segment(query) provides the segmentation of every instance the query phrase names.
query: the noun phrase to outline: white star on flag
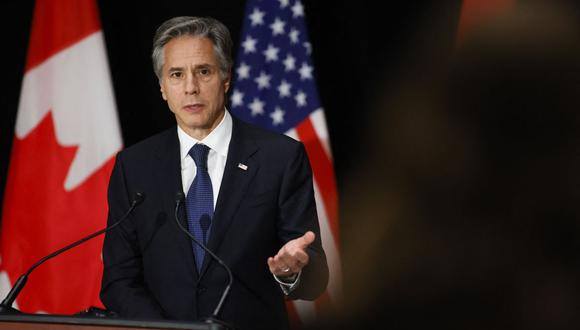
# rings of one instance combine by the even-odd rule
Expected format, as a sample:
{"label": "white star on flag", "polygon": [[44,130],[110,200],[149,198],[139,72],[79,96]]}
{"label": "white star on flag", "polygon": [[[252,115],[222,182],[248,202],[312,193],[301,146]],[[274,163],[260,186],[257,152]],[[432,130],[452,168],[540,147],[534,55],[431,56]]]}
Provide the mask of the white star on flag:
{"label": "white star on flag", "polygon": [[260,25],[264,24],[263,18],[265,13],[257,8],[255,8],[252,14],[249,16],[252,22],[251,23],[252,26]]}
{"label": "white star on flag", "polygon": [[284,80],[282,80],[282,81],[278,87],[279,95],[281,98],[290,96],[290,89],[293,86]]}
{"label": "white star on flag", "polygon": [[283,63],[285,67],[285,70],[286,72],[291,71],[295,69],[295,65],[296,59],[290,54],[289,53],[285,59],[284,59]]}
{"label": "white star on flag", "polygon": [[260,100],[259,98],[255,97],[252,102],[253,103],[250,103],[249,107],[251,110],[252,117],[253,116],[260,114],[264,114],[264,107],[265,103]]}
{"label": "white star on flag", "polygon": [[261,71],[260,74],[260,76],[255,79],[255,81],[258,85],[258,89],[261,90],[265,88],[269,88],[270,86],[270,82],[271,76],[266,74],[265,72]]}
{"label": "white star on flag", "polygon": [[292,7],[291,9],[293,13],[293,18],[299,17],[303,17],[304,15],[304,8],[301,2],[297,1]]}
{"label": "white star on flag", "polygon": [[241,63],[237,69],[236,71],[239,79],[248,79],[250,76],[250,66],[244,63]]}
{"label": "white star on flag", "polygon": [[292,44],[294,44],[298,43],[299,39],[299,31],[293,28],[289,34],[290,39]]}
{"label": "white star on flag", "polygon": [[270,25],[271,30],[272,28],[272,33],[275,37],[277,35],[284,34],[285,33],[284,29],[285,25],[285,22],[282,21],[278,18],[276,18],[274,22]]}
{"label": "white star on flag", "polygon": [[274,47],[272,44],[269,44],[268,47],[263,53],[265,57],[266,61],[266,63],[279,60],[278,59],[278,56],[279,48]]}
{"label": "white star on flag", "polygon": [[288,6],[289,4],[289,0],[278,0],[278,1],[280,4],[280,8],[282,8],[282,9]]}
{"label": "white star on flag", "polygon": [[256,46],[257,40],[251,37],[252,36],[247,36],[247,37],[243,43],[242,44],[245,53],[251,53],[256,52]]}
{"label": "white star on flag", "polygon": [[312,79],[312,72],[313,68],[307,64],[306,63],[302,63],[302,65],[299,70],[300,78],[302,80],[308,79]]}
{"label": "white star on flag", "polygon": [[236,89],[235,89],[231,97],[232,107],[240,106],[243,105],[243,98],[244,94],[239,91]]}
{"label": "white star on flag", "polygon": [[306,106],[306,99],[307,95],[304,92],[300,91],[296,94],[295,98],[295,102],[296,100],[297,107],[301,107]]}
{"label": "white star on flag", "polygon": [[309,42],[305,42],[304,41],[303,46],[305,49],[307,54],[310,55],[312,52],[312,47],[310,43]]}
{"label": "white star on flag", "polygon": [[275,111],[270,114],[271,119],[272,117],[272,122],[274,126],[278,125],[284,122],[284,116],[285,112],[281,109],[278,107],[276,107]]}

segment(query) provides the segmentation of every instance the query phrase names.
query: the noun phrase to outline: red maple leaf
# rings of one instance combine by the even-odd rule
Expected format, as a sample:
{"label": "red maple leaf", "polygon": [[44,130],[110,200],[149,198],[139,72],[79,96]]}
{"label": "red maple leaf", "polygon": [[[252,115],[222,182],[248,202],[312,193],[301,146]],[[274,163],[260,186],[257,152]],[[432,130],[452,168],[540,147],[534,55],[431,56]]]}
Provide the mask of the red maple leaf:
{"label": "red maple leaf", "polygon": [[[106,191],[114,160],[114,156],[77,187],[70,191],[65,191],[64,184],[71,163],[75,155],[77,147],[65,147],[58,144],[55,135],[52,117],[50,112],[30,134],[22,140],[15,138],[5,196],[2,223],[2,239],[0,245],[2,255],[1,268],[7,272],[12,283],[33,264],[41,258],[80,238],[104,227],[106,223],[107,208]],[[17,299],[19,309],[25,312],[43,312],[63,314],[75,313],[90,306],[102,306],[98,296],[102,271],[101,252],[103,237],[100,236],[92,240],[49,260],[37,268],[30,276],[27,284]]]}

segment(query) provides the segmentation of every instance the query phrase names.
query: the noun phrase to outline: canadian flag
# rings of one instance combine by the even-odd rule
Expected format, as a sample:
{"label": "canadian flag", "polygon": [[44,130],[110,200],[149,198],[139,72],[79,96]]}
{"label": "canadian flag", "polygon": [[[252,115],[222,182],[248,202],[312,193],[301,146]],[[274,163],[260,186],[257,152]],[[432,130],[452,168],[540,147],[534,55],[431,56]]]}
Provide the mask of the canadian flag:
{"label": "canadian flag", "polygon": [[[106,191],[116,152],[122,148],[122,142],[97,6],[95,0],[37,0],[35,7],[27,59],[20,98],[4,202],[0,238],[0,292],[3,297],[21,274],[42,257],[80,238],[105,226],[107,210]],[[41,312],[65,314],[77,312],[92,306],[102,306],[98,297],[102,272],[101,248],[103,237],[99,237],[42,264],[30,276],[28,282],[16,301],[16,307],[25,312],[34,313]]]}

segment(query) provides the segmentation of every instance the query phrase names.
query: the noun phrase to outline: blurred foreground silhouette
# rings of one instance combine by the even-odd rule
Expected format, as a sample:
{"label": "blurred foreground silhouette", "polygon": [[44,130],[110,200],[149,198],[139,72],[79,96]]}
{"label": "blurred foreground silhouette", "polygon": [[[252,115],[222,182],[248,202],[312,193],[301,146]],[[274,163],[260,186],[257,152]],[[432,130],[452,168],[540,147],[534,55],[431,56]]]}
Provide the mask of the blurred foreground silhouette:
{"label": "blurred foreground silhouette", "polygon": [[342,329],[365,328],[420,329],[427,327],[446,329],[570,329],[580,327],[580,301],[578,281],[580,277],[580,79],[579,25],[573,11],[555,1],[521,2],[516,9],[478,27],[458,48],[448,66],[408,78],[377,107],[376,119],[369,127],[359,171],[345,191],[343,217],[349,226],[343,229],[344,285],[344,302],[315,328]]}

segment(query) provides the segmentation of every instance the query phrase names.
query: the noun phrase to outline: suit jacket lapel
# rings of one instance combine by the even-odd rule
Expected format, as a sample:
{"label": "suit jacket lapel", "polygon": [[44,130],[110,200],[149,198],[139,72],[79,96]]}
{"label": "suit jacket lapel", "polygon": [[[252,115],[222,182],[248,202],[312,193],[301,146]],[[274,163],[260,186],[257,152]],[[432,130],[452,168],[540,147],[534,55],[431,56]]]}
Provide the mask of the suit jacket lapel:
{"label": "suit jacket lapel", "polygon": [[[257,172],[259,165],[250,158],[258,149],[253,140],[249,138],[245,132],[244,124],[233,118],[232,136],[229,147],[225,170],[221,184],[213,219],[211,232],[208,243],[208,247],[211,251],[216,252],[223,241],[233,219],[238,206],[246,192],[250,182]],[[206,254],[202,268],[201,277],[205,273],[208,265],[212,258]],[[239,164],[247,166],[246,169],[239,168]]]}
{"label": "suit jacket lapel", "polygon": [[[156,153],[156,157],[159,165],[156,173],[159,190],[161,194],[163,202],[163,206],[167,213],[167,220],[172,228],[175,228],[175,238],[180,250],[184,255],[184,263],[196,278],[197,276],[197,271],[195,266],[191,240],[179,229],[175,223],[175,209],[177,194],[179,192],[183,192],[181,176],[181,168],[179,140],[177,136],[177,129],[175,126],[166,136],[166,141],[160,145]],[[183,201],[178,212],[178,217],[181,224],[187,229],[187,219],[185,211],[185,206]]]}

